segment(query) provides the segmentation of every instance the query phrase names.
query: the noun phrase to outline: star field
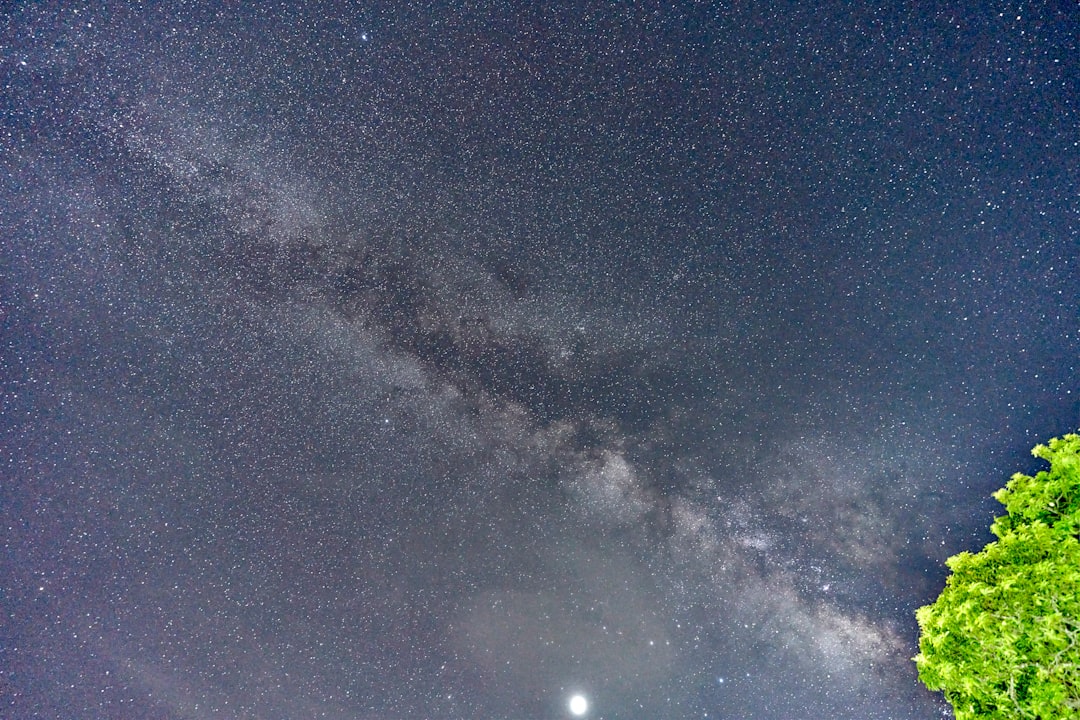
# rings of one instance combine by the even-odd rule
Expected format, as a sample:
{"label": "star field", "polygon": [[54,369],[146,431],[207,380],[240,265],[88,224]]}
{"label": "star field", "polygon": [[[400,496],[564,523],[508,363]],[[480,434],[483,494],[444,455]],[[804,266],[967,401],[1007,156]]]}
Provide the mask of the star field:
{"label": "star field", "polygon": [[987,543],[995,490],[1015,471],[1032,471],[1031,445],[1080,427],[1080,113],[1080,14],[1074,6],[776,4],[312,3],[15,4],[0,30],[0,715],[12,718],[461,719],[584,718],[921,720],[950,716],[945,702],[916,683],[914,610],[941,591],[946,556]]}

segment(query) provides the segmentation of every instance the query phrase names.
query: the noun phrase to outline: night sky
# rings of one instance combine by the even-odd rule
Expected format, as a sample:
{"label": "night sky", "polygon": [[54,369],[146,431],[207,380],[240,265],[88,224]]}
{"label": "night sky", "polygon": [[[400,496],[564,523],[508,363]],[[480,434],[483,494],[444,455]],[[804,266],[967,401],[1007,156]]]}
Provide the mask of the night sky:
{"label": "night sky", "polygon": [[944,586],[946,556],[985,545],[998,505],[988,496],[1015,472],[1039,469],[1030,446],[1080,427],[1080,8],[1074,3],[523,3],[409,3],[9,3],[0,30],[0,709],[4,718],[172,720],[565,720],[927,720],[951,715],[915,678],[916,609]]}

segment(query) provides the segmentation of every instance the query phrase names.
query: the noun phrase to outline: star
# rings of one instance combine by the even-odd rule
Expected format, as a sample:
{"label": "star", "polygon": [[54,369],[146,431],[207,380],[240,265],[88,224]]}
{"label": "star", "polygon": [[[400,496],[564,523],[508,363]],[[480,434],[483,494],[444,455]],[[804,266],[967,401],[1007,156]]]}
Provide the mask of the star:
{"label": "star", "polygon": [[588,700],[583,695],[577,694],[572,696],[569,700],[568,706],[571,713],[576,716],[582,716],[588,711],[589,705]]}

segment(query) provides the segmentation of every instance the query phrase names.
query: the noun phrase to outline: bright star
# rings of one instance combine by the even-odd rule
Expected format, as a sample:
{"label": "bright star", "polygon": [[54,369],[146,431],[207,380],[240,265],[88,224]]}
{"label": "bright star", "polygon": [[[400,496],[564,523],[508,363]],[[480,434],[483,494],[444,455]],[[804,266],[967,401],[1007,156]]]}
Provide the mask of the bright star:
{"label": "bright star", "polygon": [[579,694],[571,697],[569,701],[569,709],[571,713],[577,716],[584,715],[588,709],[588,700],[583,696]]}

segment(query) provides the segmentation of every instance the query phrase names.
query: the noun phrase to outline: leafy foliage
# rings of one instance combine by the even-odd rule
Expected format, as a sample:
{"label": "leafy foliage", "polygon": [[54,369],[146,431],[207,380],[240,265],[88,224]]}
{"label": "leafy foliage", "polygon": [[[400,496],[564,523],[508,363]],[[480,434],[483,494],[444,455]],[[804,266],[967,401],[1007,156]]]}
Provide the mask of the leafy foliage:
{"label": "leafy foliage", "polygon": [[976,554],[963,552],[945,561],[952,573],[936,603],[921,608],[915,613],[921,629],[920,653],[914,658],[921,681],[931,690],[943,690],[958,720],[1055,720],[1080,719],[1080,435],[1070,434],[1036,447],[1032,454],[1049,462],[1051,467],[1031,477],[1018,473],[993,496],[1005,506],[1009,515],[995,519],[990,529],[998,539]]}

